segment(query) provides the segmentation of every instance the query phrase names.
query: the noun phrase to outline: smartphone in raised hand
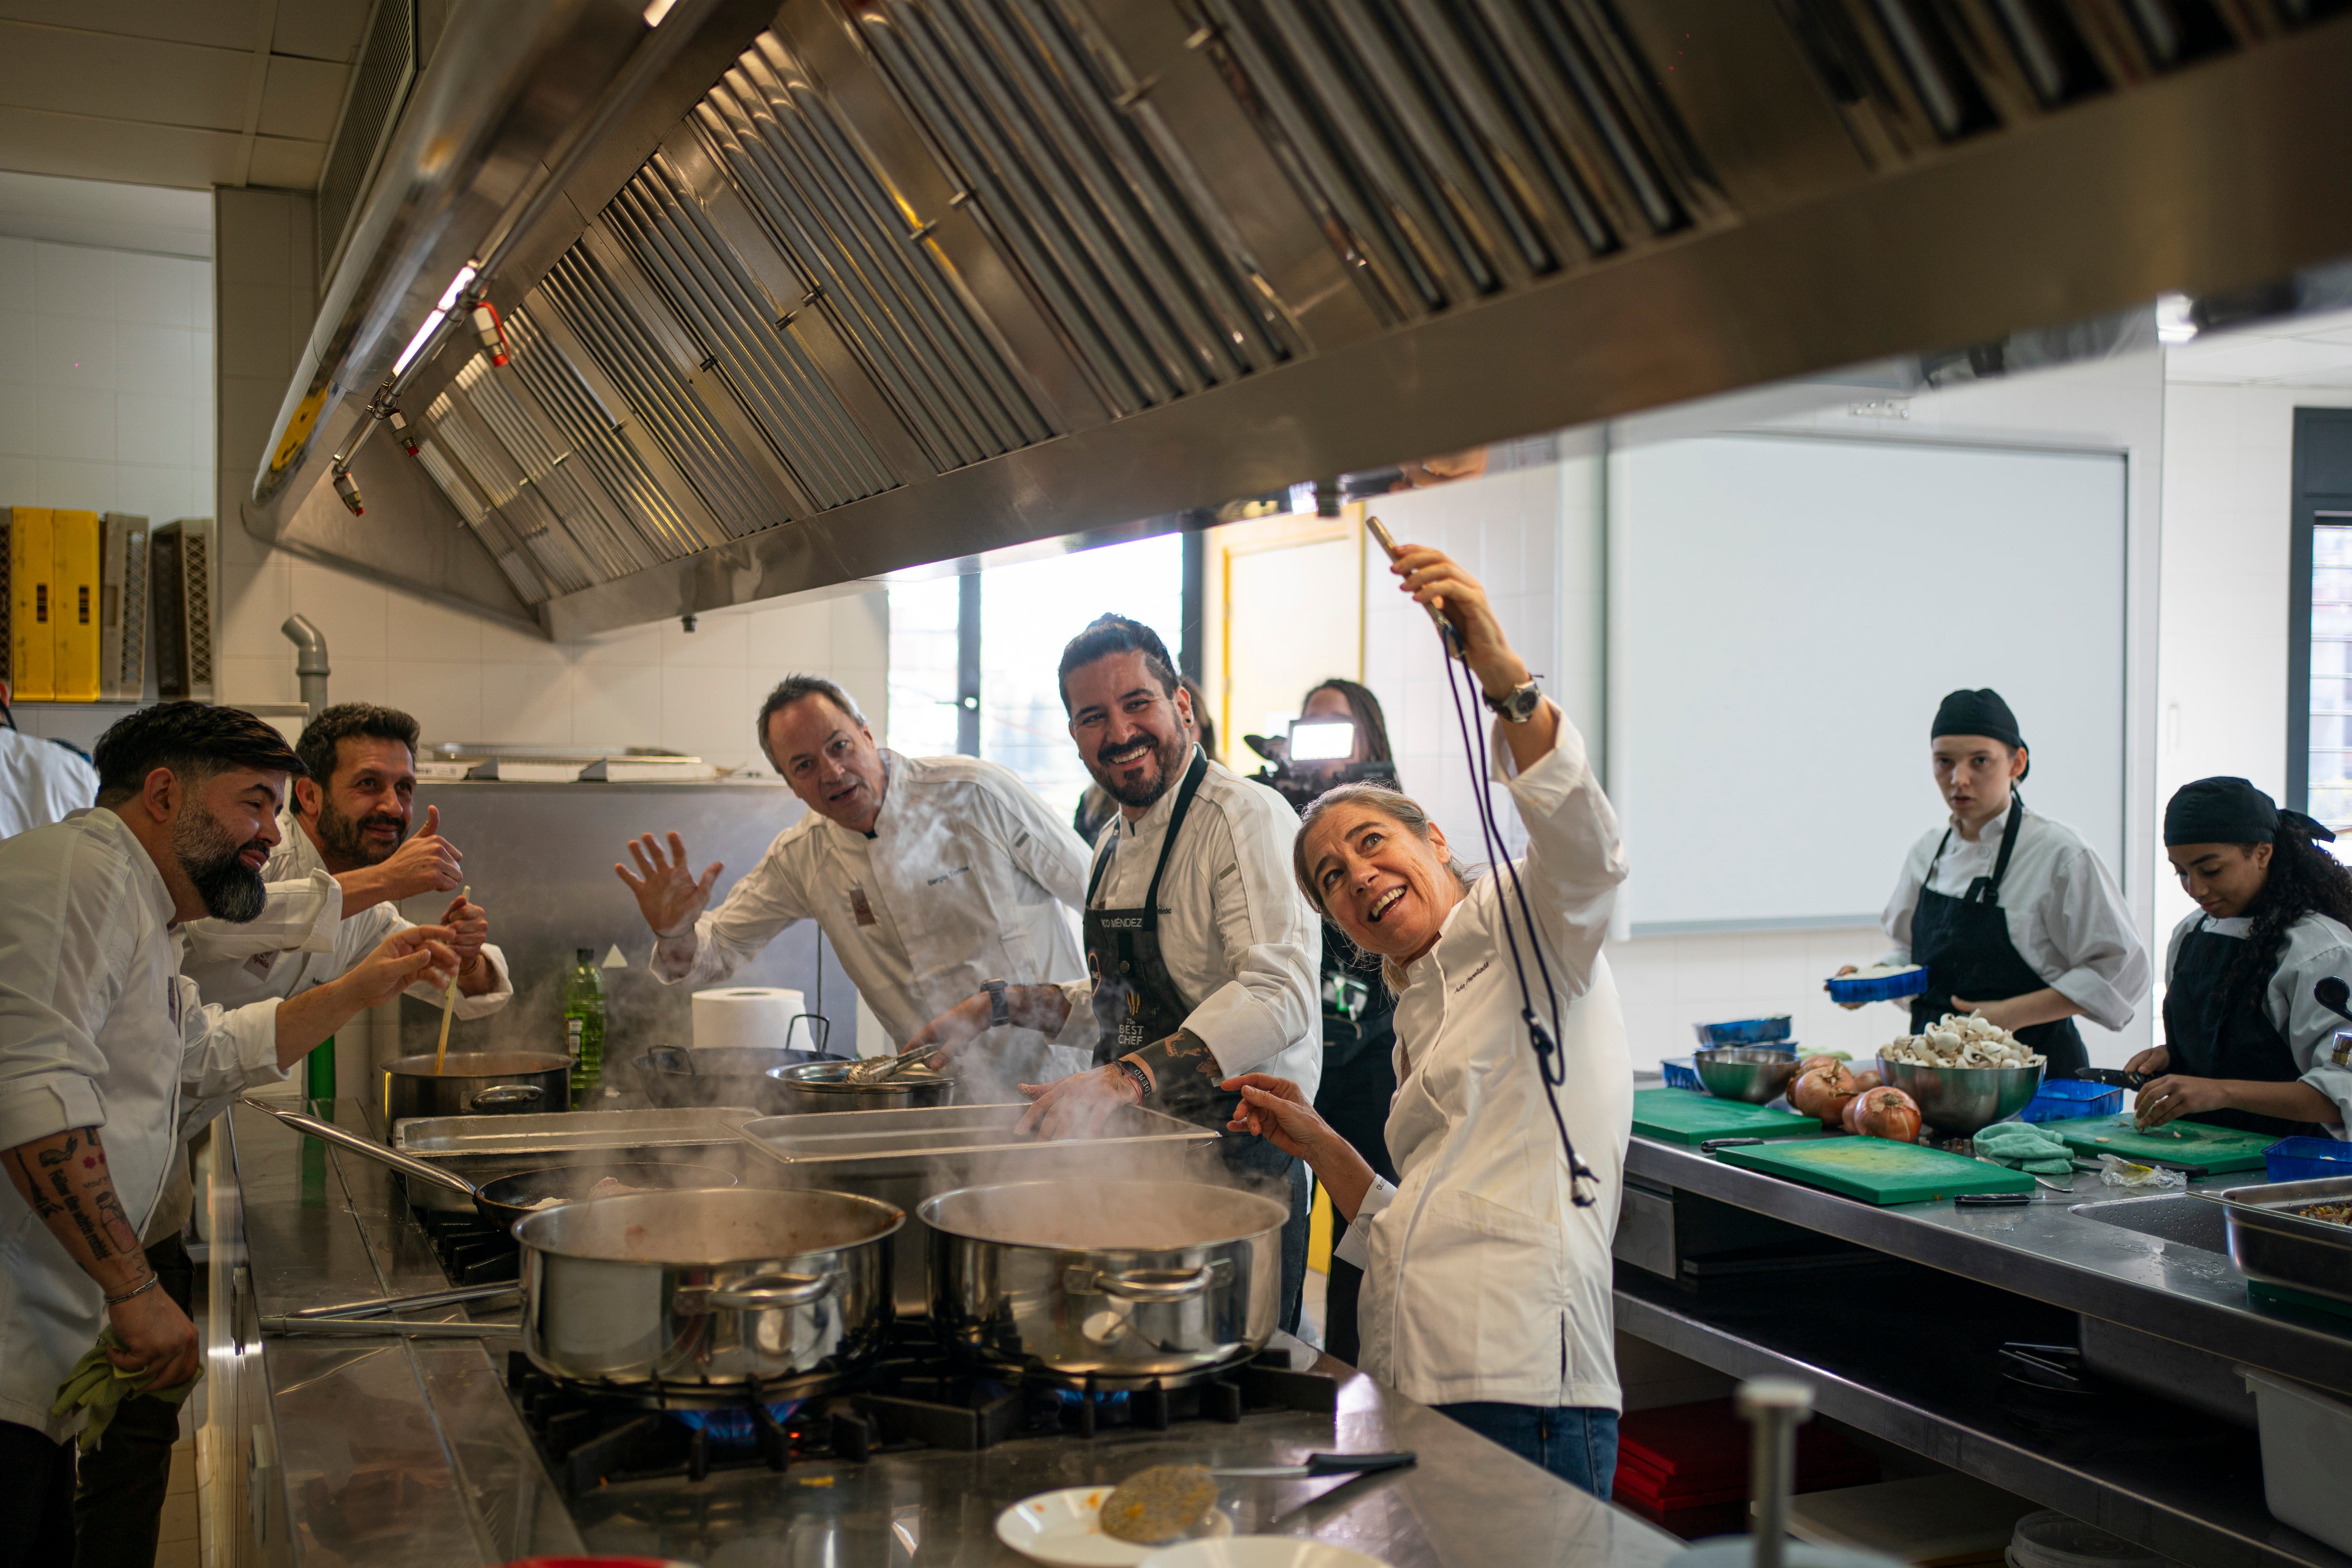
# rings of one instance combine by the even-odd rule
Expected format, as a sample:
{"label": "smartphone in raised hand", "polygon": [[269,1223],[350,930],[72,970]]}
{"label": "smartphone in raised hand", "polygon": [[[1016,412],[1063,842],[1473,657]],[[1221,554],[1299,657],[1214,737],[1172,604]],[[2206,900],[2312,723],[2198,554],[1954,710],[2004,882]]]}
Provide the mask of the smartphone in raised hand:
{"label": "smartphone in raised hand", "polygon": [[[1437,627],[1448,653],[1455,658],[1461,658],[1459,636],[1436,605],[1423,605],[1430,617]],[[1401,552],[1401,547],[1379,518],[1367,512],[1364,526],[1393,563]]]}

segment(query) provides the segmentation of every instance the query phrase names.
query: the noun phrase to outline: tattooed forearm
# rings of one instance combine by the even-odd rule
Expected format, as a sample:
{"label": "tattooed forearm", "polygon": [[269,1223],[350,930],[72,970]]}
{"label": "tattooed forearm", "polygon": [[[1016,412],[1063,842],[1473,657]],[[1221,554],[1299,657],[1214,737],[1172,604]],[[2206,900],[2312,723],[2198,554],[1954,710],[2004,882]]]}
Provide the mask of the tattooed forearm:
{"label": "tattooed forearm", "polygon": [[1218,1087],[1225,1076],[1206,1042],[1187,1031],[1180,1031],[1130,1053],[1128,1058],[1144,1068],[1155,1084],[1154,1100],[1168,1110],[1181,1113],[1205,1109],[1234,1097],[1223,1095]]}
{"label": "tattooed forearm", "polygon": [[149,1272],[137,1234],[112,1185],[100,1138],[96,1129],[79,1129],[36,1141],[5,1152],[5,1163],[11,1184],[73,1259],[112,1294],[143,1282]]}

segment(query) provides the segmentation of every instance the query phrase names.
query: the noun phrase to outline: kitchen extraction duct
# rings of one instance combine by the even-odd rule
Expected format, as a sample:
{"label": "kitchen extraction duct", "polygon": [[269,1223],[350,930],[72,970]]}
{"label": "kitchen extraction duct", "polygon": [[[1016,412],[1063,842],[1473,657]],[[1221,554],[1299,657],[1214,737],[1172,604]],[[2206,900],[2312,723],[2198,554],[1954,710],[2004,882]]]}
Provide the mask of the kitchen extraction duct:
{"label": "kitchen extraction duct", "polygon": [[[245,519],[264,538],[384,574],[382,535],[323,534],[302,496],[395,403],[417,437],[431,507],[370,501],[370,528],[480,546],[514,598],[427,584],[569,637],[1030,545],[1177,526],[1233,497],[1902,355],[1912,368],[2011,363],[1991,346],[2141,307],[2160,293],[2218,298],[2352,254],[2352,207],[2330,150],[2352,141],[2352,21],[2333,0],[1706,0],[1679,11],[1603,0],[687,0],[624,51],[609,6],[547,0],[529,49],[460,9],[357,224],[383,243],[340,268],[314,341],[320,368],[291,391]],[[475,169],[548,167],[562,200],[527,180],[423,217],[412,195],[446,178],[413,155],[428,143],[468,147]],[[504,324],[502,367],[446,325],[396,374],[391,359],[468,265],[457,323],[484,298]],[[590,62],[561,79],[585,150],[521,109],[555,60]],[[439,83],[472,48],[505,52],[478,101]]]}

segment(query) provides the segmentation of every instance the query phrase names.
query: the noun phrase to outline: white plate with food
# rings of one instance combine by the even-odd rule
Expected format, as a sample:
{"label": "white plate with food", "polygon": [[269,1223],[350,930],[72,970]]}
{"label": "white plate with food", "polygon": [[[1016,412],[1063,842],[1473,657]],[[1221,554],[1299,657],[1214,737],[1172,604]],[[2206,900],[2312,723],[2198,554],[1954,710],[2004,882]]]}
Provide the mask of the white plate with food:
{"label": "white plate with food", "polygon": [[[1100,1526],[1099,1509],[1116,1488],[1109,1484],[1057,1489],[1024,1499],[1000,1512],[994,1532],[1002,1542],[1032,1560],[1063,1568],[1133,1568],[1167,1546],[1134,1543],[1105,1534]],[[1221,1510],[1211,1510],[1196,1528],[1200,1539],[1231,1537],[1234,1527],[1231,1519]]]}

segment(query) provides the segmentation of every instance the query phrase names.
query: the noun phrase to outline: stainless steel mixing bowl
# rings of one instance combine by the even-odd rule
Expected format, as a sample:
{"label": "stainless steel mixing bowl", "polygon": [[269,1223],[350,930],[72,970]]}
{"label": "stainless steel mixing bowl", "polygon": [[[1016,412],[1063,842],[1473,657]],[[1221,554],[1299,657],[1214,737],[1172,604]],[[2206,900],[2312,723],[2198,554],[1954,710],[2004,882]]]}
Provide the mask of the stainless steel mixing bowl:
{"label": "stainless steel mixing bowl", "polygon": [[1881,1055],[1875,1063],[1885,1084],[1908,1093],[1919,1108],[1925,1124],[1948,1132],[1970,1133],[2016,1114],[2032,1100],[2043,1076],[2043,1066],[2019,1068],[1958,1068],[1932,1067],[1893,1061]]}
{"label": "stainless steel mixing bowl", "polygon": [[1783,1095],[1797,1074],[1800,1058],[1792,1052],[1752,1047],[1736,1047],[1697,1050],[1693,1058],[1696,1070],[1712,1096],[1761,1105]]}

